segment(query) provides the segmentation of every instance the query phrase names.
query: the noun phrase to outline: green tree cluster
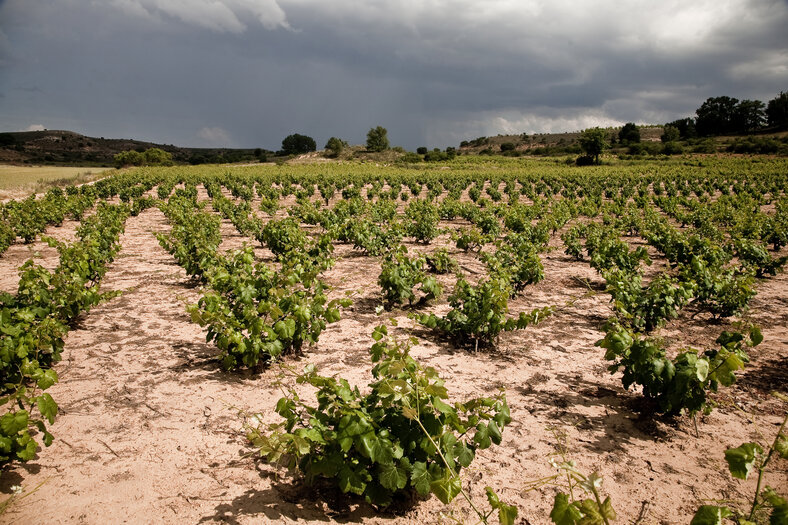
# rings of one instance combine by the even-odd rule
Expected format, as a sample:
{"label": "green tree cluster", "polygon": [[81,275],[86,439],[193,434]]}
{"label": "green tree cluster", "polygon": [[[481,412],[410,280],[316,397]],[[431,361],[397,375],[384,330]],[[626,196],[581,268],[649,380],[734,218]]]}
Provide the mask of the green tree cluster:
{"label": "green tree cluster", "polygon": [[324,149],[329,150],[332,156],[336,157],[342,152],[344,148],[348,146],[348,143],[336,137],[331,137],[327,142]]}
{"label": "green tree cluster", "polygon": [[600,164],[599,158],[602,152],[610,146],[606,141],[606,134],[604,130],[598,127],[587,129],[583,132],[579,140],[580,146],[585,156],[578,159],[578,164],[583,164],[587,163]]}
{"label": "green tree cluster", "polygon": [[776,97],[769,101],[765,111],[767,119],[768,125],[782,129],[788,129],[788,93],[782,92]]}
{"label": "green tree cluster", "polygon": [[618,137],[619,142],[623,145],[627,145],[641,142],[641,138],[640,131],[638,127],[635,123],[630,122],[625,124],[619,132]]}
{"label": "green tree cluster", "polygon": [[151,148],[141,153],[134,150],[130,150],[119,153],[114,156],[114,161],[116,168],[120,168],[128,166],[168,166],[173,165],[173,161],[172,154],[159,148]]}
{"label": "green tree cluster", "polygon": [[379,152],[389,149],[389,142],[386,127],[379,126],[370,129],[367,134],[366,146],[368,151]]}
{"label": "green tree cluster", "polygon": [[297,155],[306,153],[316,151],[316,141],[311,137],[296,133],[288,136],[282,141],[282,153],[286,155]]}

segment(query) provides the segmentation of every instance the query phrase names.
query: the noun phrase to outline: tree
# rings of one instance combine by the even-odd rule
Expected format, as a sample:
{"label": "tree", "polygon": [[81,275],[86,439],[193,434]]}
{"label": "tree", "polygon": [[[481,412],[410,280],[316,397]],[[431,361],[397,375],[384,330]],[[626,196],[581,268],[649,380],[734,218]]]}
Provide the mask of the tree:
{"label": "tree", "polygon": [[681,139],[688,139],[695,138],[697,135],[695,124],[695,120],[691,118],[687,117],[688,118],[679,119],[668,123],[664,126],[670,126],[678,129]]}
{"label": "tree", "polygon": [[142,153],[132,150],[128,150],[114,155],[114,161],[116,168],[121,168],[127,166],[138,166],[142,165],[144,161],[144,157]]}
{"label": "tree", "polygon": [[766,113],[768,125],[783,129],[788,128],[788,93],[781,92],[778,96],[768,102],[766,109]]}
{"label": "tree", "polygon": [[733,119],[733,123],[734,131],[742,133],[748,133],[762,128],[766,121],[765,109],[765,105],[762,101],[756,100],[742,100],[736,107]]}
{"label": "tree", "polygon": [[580,146],[585,155],[593,160],[593,164],[599,164],[599,157],[604,150],[609,147],[608,143],[605,140],[605,131],[598,127],[587,129],[583,132],[579,140]]}
{"label": "tree", "polygon": [[316,142],[310,137],[296,133],[288,136],[282,141],[282,150],[285,155],[296,155],[316,151]]}
{"label": "tree", "polygon": [[416,153],[420,155],[424,155],[428,153],[428,148],[424,146],[417,148]]}
{"label": "tree", "polygon": [[366,148],[370,151],[380,152],[389,148],[389,143],[387,135],[387,130],[381,126],[379,126],[370,129],[367,134]]}
{"label": "tree", "polygon": [[618,137],[619,142],[624,145],[635,143],[639,143],[641,140],[640,132],[638,126],[634,123],[629,122],[625,124],[619,132]]}
{"label": "tree", "polygon": [[671,125],[664,125],[663,132],[660,138],[662,143],[666,143],[678,141],[680,137],[680,132],[678,128]]}
{"label": "tree", "polygon": [[738,99],[725,96],[718,97],[709,97],[696,111],[696,126],[698,134],[702,136],[720,135],[729,134],[735,132],[735,117],[738,104]]}
{"label": "tree", "polygon": [[172,154],[159,148],[150,148],[143,153],[143,161],[145,165],[152,165],[169,166],[173,164]]}
{"label": "tree", "polygon": [[333,156],[337,157],[347,145],[346,142],[336,137],[331,137],[327,142],[324,149],[330,150]]}

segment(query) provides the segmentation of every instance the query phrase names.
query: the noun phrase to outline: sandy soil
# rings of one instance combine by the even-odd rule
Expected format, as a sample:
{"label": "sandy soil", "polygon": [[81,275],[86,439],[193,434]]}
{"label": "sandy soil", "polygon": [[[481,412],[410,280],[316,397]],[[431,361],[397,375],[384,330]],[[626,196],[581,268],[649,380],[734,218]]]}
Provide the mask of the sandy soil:
{"label": "sandy soil", "polygon": [[[152,235],[169,229],[162,212],[152,208],[128,220],[120,254],[104,278],[103,290],[123,290],[123,295],[94,308],[68,336],[62,362],[56,367],[61,381],[49,390],[61,407],[52,431],[57,440],[33,461],[2,471],[0,492],[8,494],[14,484],[38,490],[13,504],[0,519],[1,523],[284,523],[297,522],[448,523],[453,518],[476,523],[461,497],[446,507],[435,499],[381,514],[362,502],[346,499],[325,488],[304,488],[285,473],[257,461],[242,434],[243,413],[261,412],[266,421],[278,421],[272,409],[279,397],[277,366],[259,375],[222,372],[214,358],[219,352],[205,341],[201,327],[190,323],[183,305],[197,300],[201,292]],[[596,342],[602,335],[599,328],[611,311],[602,278],[585,262],[577,262],[563,254],[556,237],[543,257],[546,279],[510,303],[511,313],[547,305],[558,305],[557,313],[538,326],[503,336],[496,351],[476,354],[458,350],[408,321],[406,310],[383,314],[400,320],[399,334],[413,333],[421,340],[412,355],[439,370],[454,400],[490,394],[505,386],[514,422],[505,429],[503,445],[480,452],[470,469],[464,472],[464,487],[483,505],[485,485],[494,486],[502,498],[520,508],[519,524],[546,524],[556,489],[549,487],[525,493],[526,482],[556,473],[548,461],[558,445],[565,442],[570,455],[587,474],[597,470],[604,478],[603,492],[610,495],[621,523],[687,523],[699,505],[715,500],[750,500],[755,481],[737,482],[728,475],[723,450],[759,438],[756,429],[734,403],[752,413],[761,431],[772,440],[786,408],[767,394],[788,384],[788,277],[785,273],[761,283],[749,316],[763,327],[765,342],[752,351],[752,362],[735,385],[716,396],[719,408],[698,422],[698,435],[689,419],[664,420],[638,415],[642,397],[621,387],[620,375],[611,375]],[[285,363],[296,368],[315,362],[325,375],[337,374],[362,387],[370,381],[368,352],[371,329],[382,321],[374,312],[382,298],[376,283],[380,262],[341,245],[336,248],[337,264],[325,276],[337,295],[356,290],[353,306],[321,335],[320,342],[300,360]],[[685,314],[662,331],[688,345],[708,346],[728,324],[713,325]],[[14,291],[13,269],[33,251],[47,267],[55,267],[57,254],[36,246],[13,246],[0,260],[1,289]],[[223,250],[240,246],[244,240],[225,220]],[[784,492],[788,491],[785,461],[766,481]],[[452,249],[462,265],[472,272],[483,269],[477,261]],[[409,246],[429,251],[448,242],[445,236],[428,247]],[[428,308],[447,311],[445,298]],[[58,230],[66,238],[74,225],[66,224]],[[269,258],[271,253],[259,248],[258,257]]]}

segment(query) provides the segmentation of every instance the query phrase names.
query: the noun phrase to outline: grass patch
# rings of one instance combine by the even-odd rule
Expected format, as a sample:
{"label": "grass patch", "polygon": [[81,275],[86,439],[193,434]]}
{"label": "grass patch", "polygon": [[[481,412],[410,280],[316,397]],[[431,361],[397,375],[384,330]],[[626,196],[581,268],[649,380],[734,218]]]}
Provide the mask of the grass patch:
{"label": "grass patch", "polygon": [[37,167],[0,165],[0,194],[12,194],[38,192],[44,191],[53,186],[64,186],[89,182],[104,176],[104,172],[111,168],[62,167],[46,166]]}

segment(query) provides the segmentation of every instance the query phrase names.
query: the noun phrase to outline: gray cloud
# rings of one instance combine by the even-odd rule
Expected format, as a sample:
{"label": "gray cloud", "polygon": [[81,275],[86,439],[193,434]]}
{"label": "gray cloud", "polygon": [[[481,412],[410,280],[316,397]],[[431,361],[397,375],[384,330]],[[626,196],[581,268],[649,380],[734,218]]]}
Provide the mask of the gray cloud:
{"label": "gray cloud", "polygon": [[[788,24],[788,7],[784,1],[746,0],[682,2],[608,1],[590,3],[532,0],[369,2],[294,0],[59,0],[5,0],[0,9],[0,122],[16,130],[38,121],[95,135],[135,137],[185,145],[227,145],[278,148],[284,135],[295,132],[311,134],[321,146],[332,134],[359,144],[370,127],[384,124],[393,143],[408,147],[456,145],[462,139],[499,133],[571,130],[626,122],[658,123],[689,115],[708,97],[722,95],[767,100],[788,87],[788,44],[783,33]],[[204,129],[222,129],[227,134],[202,135]]]}

